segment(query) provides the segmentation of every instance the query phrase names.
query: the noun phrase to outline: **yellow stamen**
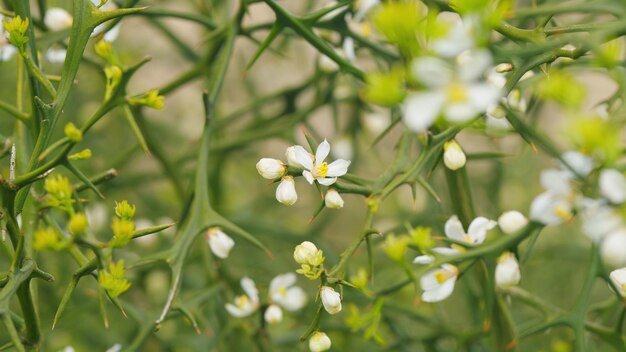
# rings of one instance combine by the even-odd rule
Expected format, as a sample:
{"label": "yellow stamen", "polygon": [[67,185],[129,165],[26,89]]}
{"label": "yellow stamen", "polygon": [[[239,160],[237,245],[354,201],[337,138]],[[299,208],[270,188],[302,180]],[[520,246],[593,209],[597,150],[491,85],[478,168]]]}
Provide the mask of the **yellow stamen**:
{"label": "yellow stamen", "polygon": [[362,36],[366,38],[369,37],[369,36],[371,32],[371,28],[369,24],[370,23],[364,22],[361,25],[361,32]]}
{"label": "yellow stamen", "polygon": [[435,273],[435,278],[439,284],[443,284],[449,277],[444,272],[440,271],[439,271]]}
{"label": "yellow stamen", "polygon": [[469,243],[473,243],[473,239],[468,235],[470,234],[464,234],[464,237],[465,241]]}
{"label": "yellow stamen", "polygon": [[463,84],[456,82],[452,82],[454,83],[449,84],[447,88],[447,96],[449,101],[455,103],[462,103],[467,101],[468,97],[466,88]]}
{"label": "yellow stamen", "polygon": [[322,164],[318,165],[317,170],[317,175],[320,177],[326,177],[326,176],[328,172],[328,166],[327,162],[323,162]]}
{"label": "yellow stamen", "polygon": [[564,208],[559,206],[554,209],[554,214],[565,221],[567,221],[571,218],[571,214],[568,210]]}
{"label": "yellow stamen", "polygon": [[283,287],[279,289],[278,292],[280,295],[285,296],[286,296],[287,292],[287,289]]}
{"label": "yellow stamen", "polygon": [[249,300],[248,296],[244,295],[240,295],[242,296],[238,296],[235,300],[236,305],[241,309],[242,309],[248,304]]}

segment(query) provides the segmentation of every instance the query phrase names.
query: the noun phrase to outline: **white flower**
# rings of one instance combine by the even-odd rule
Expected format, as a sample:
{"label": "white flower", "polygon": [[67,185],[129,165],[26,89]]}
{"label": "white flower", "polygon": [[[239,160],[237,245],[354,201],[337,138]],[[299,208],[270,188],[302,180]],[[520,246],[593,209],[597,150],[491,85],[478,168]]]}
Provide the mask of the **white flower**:
{"label": "white flower", "polygon": [[254,281],[247,277],[241,278],[241,286],[246,294],[244,295],[237,296],[234,301],[234,304],[228,303],[225,306],[226,310],[234,317],[245,317],[250,315],[256,311],[259,306],[259,302],[258,291],[255,285]]}
{"label": "white flower", "polygon": [[626,229],[621,229],[608,235],[602,242],[600,246],[600,253],[604,263],[611,267],[617,267],[626,266]]}
{"label": "white flower", "polygon": [[526,226],[528,222],[528,220],[523,214],[518,211],[508,211],[501,214],[501,215],[498,219],[498,224],[501,230],[506,234],[512,234],[517,232]]}
{"label": "white flower", "polygon": [[473,48],[475,44],[475,40],[473,36],[480,19],[475,16],[468,16],[461,18],[458,14],[450,12],[443,12],[437,15],[437,21],[441,23],[447,22],[448,26],[448,31],[443,37],[433,40],[430,45],[433,51],[439,55],[445,57],[454,57],[465,51]]}
{"label": "white flower", "polygon": [[438,302],[446,299],[452,294],[459,272],[456,266],[448,264],[443,264],[440,268],[426,272],[420,279],[420,286],[424,291],[421,297],[424,302]]}
{"label": "white flower", "polygon": [[581,212],[582,224],[581,228],[583,233],[588,237],[595,242],[599,242],[609,234],[617,230],[624,225],[621,217],[615,210],[615,209],[605,204],[604,201],[592,200],[584,200],[584,210]]}
{"label": "white flower", "polygon": [[604,198],[608,199],[612,203],[616,204],[620,204],[626,201],[626,179],[624,176],[624,174],[617,170],[613,169],[605,169],[601,171],[599,179],[599,184],[600,192]]}
{"label": "white flower", "polygon": [[520,270],[518,262],[513,253],[509,252],[506,252],[498,258],[498,263],[495,270],[495,281],[497,286],[501,288],[505,288],[515,286],[520,282],[521,276]]}
{"label": "white flower", "polygon": [[331,341],[329,337],[323,332],[318,331],[313,334],[309,340],[309,348],[311,352],[318,352],[327,351],[331,346]]}
{"label": "white flower", "polygon": [[306,304],[306,294],[302,288],[294,285],[297,279],[296,275],[293,273],[286,273],[275,277],[270,283],[269,288],[269,295],[272,301],[289,311],[295,311],[300,309]]}
{"label": "white flower", "polygon": [[282,322],[283,316],[282,310],[278,305],[272,304],[270,305],[269,305],[265,311],[264,316],[265,321],[269,324],[274,324]]}
{"label": "white flower", "polygon": [[295,261],[299,264],[305,264],[314,265],[317,256],[320,251],[313,243],[308,241],[303,241],[300,245],[296,245],[293,256]]}
{"label": "white flower", "polygon": [[[577,174],[584,177],[590,174],[594,167],[594,162],[592,158],[581,153],[576,151],[568,151],[562,154],[562,158]],[[564,164],[560,167],[565,171],[570,172],[571,177],[577,176],[572,174],[571,171]]]}
{"label": "white flower", "polygon": [[269,158],[263,158],[256,164],[256,168],[258,172],[263,178],[272,180],[280,177],[284,175],[286,171],[286,167],[280,160]]}
{"label": "white flower", "polygon": [[344,200],[336,190],[331,188],[327,192],[324,198],[326,208],[327,207],[333,209],[338,209],[343,207],[344,205]]}
{"label": "white flower", "polygon": [[324,307],[326,311],[330,314],[336,314],[342,310],[342,306],[341,297],[339,293],[335,291],[332,287],[327,286],[323,286],[320,292],[320,296]]}
{"label": "white flower", "polygon": [[486,238],[486,233],[497,225],[497,222],[483,217],[476,217],[470,224],[467,233],[465,231],[461,223],[456,215],[451,216],[445,224],[445,233],[447,237],[458,241],[470,244],[480,244],[484,242]]}
{"label": "white flower", "polygon": [[347,173],[347,169],[350,164],[350,161],[342,159],[338,159],[329,164],[324,161],[330,152],[330,145],[325,139],[317,148],[315,156],[314,156],[309,153],[301,146],[295,146],[295,155],[297,162],[301,164],[305,170],[303,172],[303,176],[311,185],[316,179],[319,184],[328,186],[336,182],[337,178]]}
{"label": "white flower", "polygon": [[[572,216],[572,210],[579,197],[574,191],[571,184],[574,174],[563,166],[561,169],[547,169],[542,171],[540,178],[540,182],[546,191],[537,196],[533,201],[530,208],[530,218],[546,225],[557,225],[569,220]],[[576,153],[567,153],[562,156],[569,165],[581,175],[585,175],[586,170],[590,170],[588,160],[582,158]]]}
{"label": "white flower", "polygon": [[206,236],[209,245],[212,252],[218,257],[223,259],[227,258],[234,245],[234,241],[231,237],[227,235],[217,227],[208,229]]}
{"label": "white flower", "polygon": [[276,190],[276,199],[281,203],[288,206],[292,205],[296,202],[298,197],[296,192],[294,180],[292,176],[286,176],[282,178],[282,179]]}
{"label": "white flower", "polygon": [[49,30],[56,31],[60,31],[72,27],[73,17],[67,11],[61,8],[53,7],[47,10],[44,17],[44,23]]}
{"label": "white flower", "polygon": [[[441,255],[454,255],[460,253],[459,250],[453,248],[443,247],[436,247],[429,250],[432,252]],[[417,256],[413,261],[414,264],[425,264],[425,265],[433,263],[435,259],[435,257],[431,255],[420,255],[422,256]]]}
{"label": "white flower", "polygon": [[411,65],[413,76],[429,90],[409,94],[403,105],[403,119],[409,129],[419,132],[427,130],[441,113],[449,121],[455,123],[465,122],[485,112],[489,106],[497,102],[502,93],[500,88],[490,82],[481,79],[485,71],[491,64],[491,54],[485,50],[477,50],[466,55],[453,67],[443,60],[432,57],[422,57],[414,60]]}
{"label": "white flower", "polygon": [[623,268],[612,271],[609,276],[613,284],[618,288],[619,292],[618,292],[621,296],[626,298],[626,268]]}
{"label": "white flower", "polygon": [[4,29],[2,25],[4,20],[4,16],[0,13],[0,62],[9,61],[17,52],[17,48],[10,44],[8,40],[8,33]]}
{"label": "white flower", "polygon": [[46,52],[45,56],[47,61],[51,63],[63,63],[65,60],[67,52],[65,49],[48,49]]}
{"label": "white flower", "polygon": [[466,156],[465,154],[457,142],[452,140],[445,143],[443,149],[444,149],[444,153],[443,157],[445,166],[451,170],[457,170],[465,166],[466,162]]}

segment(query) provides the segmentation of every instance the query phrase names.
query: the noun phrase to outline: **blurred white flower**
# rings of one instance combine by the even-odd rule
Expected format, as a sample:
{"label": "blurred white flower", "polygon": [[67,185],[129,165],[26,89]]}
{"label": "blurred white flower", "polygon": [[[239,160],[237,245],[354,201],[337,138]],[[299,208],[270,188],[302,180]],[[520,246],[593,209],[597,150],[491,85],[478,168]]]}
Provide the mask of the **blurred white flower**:
{"label": "blurred white flower", "polygon": [[452,140],[445,143],[443,148],[444,152],[443,158],[444,160],[444,164],[448,169],[453,170],[457,170],[465,166],[466,162],[466,156],[459,144],[456,141]]}
{"label": "blurred white flower", "polygon": [[257,171],[263,178],[271,180],[278,178],[282,176],[286,173],[286,167],[281,161],[277,159],[267,158],[262,158],[257,162],[256,167]]}
{"label": "blurred white flower", "polygon": [[[454,255],[460,253],[459,250],[453,248],[443,247],[435,247],[430,250],[433,253],[441,255]],[[416,264],[423,264],[425,265],[433,263],[435,259],[435,257],[431,255],[421,255],[414,258],[413,263]]]}
{"label": "blurred white flower", "polygon": [[609,276],[612,282],[617,288],[620,291],[618,292],[622,297],[626,298],[626,268],[620,268],[622,269],[613,270],[610,274]]}
{"label": "blurred white flower", "polygon": [[491,54],[485,50],[477,50],[468,53],[459,58],[455,67],[451,66],[447,62],[435,57],[421,57],[414,60],[411,65],[412,73],[415,79],[424,85],[428,90],[408,94],[403,105],[403,120],[409,129],[419,132],[426,131],[441,113],[449,121],[455,123],[465,122],[485,112],[489,106],[497,102],[502,93],[502,89],[482,78],[492,62]]}
{"label": "blurred white flower", "polygon": [[626,201],[626,179],[624,176],[624,174],[617,170],[613,169],[605,169],[601,171],[599,179],[599,184],[600,192],[604,198],[608,199],[612,203],[616,204],[620,204]]}
{"label": "blurred white flower", "polygon": [[621,216],[610,206],[606,205],[604,201],[592,200],[586,200],[583,202],[584,207],[581,213],[582,224],[581,228],[583,233],[588,237],[595,242],[599,242],[609,234],[617,230],[624,225]]}
{"label": "blurred white flower", "polygon": [[509,252],[506,252],[498,258],[498,262],[496,266],[495,273],[495,281],[497,286],[501,288],[505,288],[515,286],[518,284],[521,278],[521,274],[518,261],[513,253]]}
{"label": "blurred white flower", "polygon": [[59,31],[67,29],[72,26],[73,18],[71,14],[70,14],[64,9],[56,7],[52,7],[47,10],[44,17],[44,23],[47,28],[53,31]]}
{"label": "blurred white flower", "polygon": [[316,179],[319,184],[328,186],[336,182],[337,178],[347,173],[347,169],[350,164],[350,161],[342,159],[338,159],[329,164],[324,161],[329,154],[331,148],[327,140],[324,140],[317,148],[315,156],[312,155],[301,146],[295,146],[295,154],[296,160],[304,167],[303,176],[311,185]]}
{"label": "blurred white flower", "polygon": [[211,250],[216,256],[223,259],[227,258],[235,243],[233,239],[222,231],[219,227],[214,227],[207,230],[206,237]]}
{"label": "blurred white flower", "polygon": [[455,283],[459,273],[458,269],[456,266],[448,264],[444,264],[439,268],[426,272],[420,279],[420,286],[424,291],[421,297],[424,302],[429,302],[429,303],[442,301],[449,297],[452,293],[454,289]]}
{"label": "blurred white flower", "polygon": [[342,310],[342,306],[341,297],[339,293],[335,291],[332,287],[326,286],[322,286],[320,292],[320,296],[324,307],[326,311],[330,314],[334,314],[338,313]]}
{"label": "blurred white flower", "polygon": [[[584,177],[590,174],[594,167],[594,162],[592,158],[579,152],[575,151],[568,151],[562,154],[562,159],[580,176]],[[564,165],[561,165],[561,169],[569,173],[572,178],[577,175],[572,174],[570,169]]]}
{"label": "blurred white flower", "polygon": [[228,303],[225,306],[226,310],[234,317],[246,317],[250,315],[256,311],[259,306],[259,302],[258,291],[255,285],[254,281],[247,277],[241,278],[241,286],[246,294],[244,295],[237,296],[234,301],[234,304]]}
{"label": "blurred white flower", "polygon": [[67,52],[65,49],[48,49],[46,52],[45,56],[47,61],[51,63],[63,63],[65,60]]}
{"label": "blurred white flower", "polygon": [[333,146],[332,155],[336,158],[349,160],[353,158],[354,154],[353,146],[351,138],[347,134],[338,138],[334,141]]}
{"label": "blurred white flower", "polygon": [[626,229],[623,228],[606,236],[600,245],[600,252],[603,262],[610,267],[619,267],[626,266]]}
{"label": "blurred white flower", "polygon": [[445,233],[447,237],[454,240],[471,244],[480,244],[484,242],[486,238],[486,233],[497,225],[497,222],[483,217],[477,217],[471,222],[466,233],[460,221],[456,215],[454,215],[449,218],[445,224]]}
{"label": "blurred white flower", "polygon": [[292,176],[283,177],[276,190],[276,199],[281,203],[288,206],[292,205],[296,202],[298,198],[297,193],[295,188],[295,184],[294,180]]}
{"label": "blurred white flower", "polygon": [[513,234],[517,232],[526,226],[528,222],[528,220],[521,212],[517,211],[505,211],[498,219],[498,224],[501,230],[506,234]]}
{"label": "blurred white flower", "polygon": [[294,273],[288,273],[279,275],[272,279],[269,286],[269,295],[271,300],[275,303],[281,306],[288,311],[295,311],[301,309],[306,303],[306,294],[302,288],[294,285],[296,283],[297,277]]}
{"label": "blurred white flower", "polygon": [[282,322],[283,316],[282,310],[278,305],[272,304],[270,305],[269,305],[265,311],[264,316],[265,321],[269,324],[274,324]]}
{"label": "blurred white flower", "polygon": [[316,331],[309,339],[309,348],[311,352],[321,352],[326,351],[330,349],[332,342],[325,332]]}
{"label": "blurred white flower", "polygon": [[389,114],[385,111],[379,108],[375,107],[373,111],[364,113],[363,118],[363,125],[367,130],[370,133],[374,135],[378,135],[387,129],[391,122]]}
{"label": "blurred white flower", "polygon": [[73,346],[67,346],[65,347],[61,350],[58,352],[75,352],[75,348],[74,350]]}
{"label": "blurred white flower", "polygon": [[333,209],[338,209],[343,207],[344,205],[344,200],[336,190],[331,188],[327,192],[324,198],[326,208],[327,207]]}
{"label": "blurred white flower", "polygon": [[481,19],[476,16],[470,15],[461,18],[458,14],[451,12],[440,12],[437,17],[437,22],[442,23],[447,25],[447,32],[444,36],[432,40],[430,44],[431,49],[440,56],[450,58],[454,57],[467,50],[474,48],[475,44],[475,40],[474,35]]}
{"label": "blurred white flower", "polygon": [[0,62],[9,61],[17,52],[17,48],[10,44],[8,40],[8,34],[2,25],[5,17],[0,13]]}

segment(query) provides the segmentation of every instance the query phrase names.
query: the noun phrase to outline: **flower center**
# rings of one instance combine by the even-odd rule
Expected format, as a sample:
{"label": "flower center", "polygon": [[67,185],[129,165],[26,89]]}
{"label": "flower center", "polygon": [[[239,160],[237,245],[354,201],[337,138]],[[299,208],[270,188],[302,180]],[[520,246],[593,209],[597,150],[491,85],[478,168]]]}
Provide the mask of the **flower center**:
{"label": "flower center", "polygon": [[244,295],[243,295],[236,297],[236,305],[241,309],[242,309],[248,305],[249,301],[249,300],[248,296]]}
{"label": "flower center", "polygon": [[469,234],[464,234],[464,238],[466,242],[471,243],[475,242],[473,240]]}
{"label": "flower center", "polygon": [[557,206],[554,210],[554,214],[565,221],[567,221],[571,218],[571,214],[568,210],[561,206]]}
{"label": "flower center", "polygon": [[328,164],[327,162],[323,162],[323,163],[317,166],[317,176],[320,177],[326,177],[326,176],[328,172]]}
{"label": "flower center", "polygon": [[467,101],[468,97],[466,88],[463,84],[456,82],[452,82],[454,83],[449,84],[447,88],[447,97],[450,102],[455,103],[462,103]]}
{"label": "flower center", "polygon": [[435,278],[439,284],[442,284],[450,278],[452,276],[448,273],[443,271],[439,271],[435,273]]}
{"label": "flower center", "polygon": [[286,296],[287,294],[287,288],[283,287],[281,287],[278,291],[278,293],[282,296]]}

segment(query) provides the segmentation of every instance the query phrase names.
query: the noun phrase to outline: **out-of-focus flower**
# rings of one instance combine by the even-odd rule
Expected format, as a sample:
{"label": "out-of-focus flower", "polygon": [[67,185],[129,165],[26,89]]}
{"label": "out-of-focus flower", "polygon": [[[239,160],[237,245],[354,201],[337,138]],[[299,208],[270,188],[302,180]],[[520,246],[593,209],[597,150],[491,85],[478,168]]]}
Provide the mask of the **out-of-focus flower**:
{"label": "out-of-focus flower", "polygon": [[621,229],[606,236],[600,246],[600,252],[603,262],[610,267],[619,267],[626,266],[626,229]]}
{"label": "out-of-focus flower", "polygon": [[521,278],[521,274],[518,262],[514,254],[510,252],[506,252],[499,257],[497,265],[495,271],[495,281],[497,286],[501,288],[505,288],[515,286],[518,284]]}
{"label": "out-of-focus flower", "polygon": [[295,311],[300,309],[306,304],[306,294],[302,288],[294,285],[297,279],[296,275],[293,273],[286,273],[275,277],[270,283],[269,290],[269,295],[272,301],[289,311]]}
{"label": "out-of-focus flower", "polygon": [[53,31],[59,31],[72,27],[73,17],[64,9],[56,7],[52,7],[47,10],[44,17],[44,23],[47,28]]}
{"label": "out-of-focus flower", "polygon": [[342,310],[342,306],[341,297],[339,293],[335,291],[332,287],[327,286],[323,286],[320,292],[320,296],[324,307],[326,311],[330,314],[334,314],[338,313]]}
{"label": "out-of-focus flower", "polygon": [[528,220],[521,212],[517,211],[505,211],[498,219],[498,224],[501,230],[506,234],[512,234],[517,232],[526,226],[528,222]]}
{"label": "out-of-focus flower", "polygon": [[618,204],[624,203],[626,200],[626,179],[624,176],[624,174],[617,170],[613,169],[605,169],[600,172],[599,185],[600,191],[603,197],[609,200],[611,203]]}
{"label": "out-of-focus flower", "polygon": [[620,291],[618,292],[621,296],[626,298],[626,268],[623,268],[612,271],[609,276],[612,282],[617,288]]}
{"label": "out-of-focus flower", "polygon": [[447,12],[441,12],[437,18],[437,22],[444,24],[445,34],[431,41],[430,47],[434,52],[443,57],[451,58],[456,56],[467,50],[472,49],[475,45],[475,40],[474,35],[479,24],[480,18],[476,16],[466,16],[462,18],[457,13]]}
{"label": "out-of-focus flower", "polygon": [[320,352],[327,351],[331,346],[331,341],[327,334],[323,332],[318,331],[313,334],[309,340],[309,348],[311,352]]}
{"label": "out-of-focus flower", "polygon": [[283,316],[282,310],[278,305],[274,304],[270,304],[265,311],[264,316],[265,321],[270,324],[274,324],[282,322]]}
{"label": "out-of-focus flower", "polygon": [[241,286],[245,293],[244,295],[237,296],[234,301],[234,304],[228,302],[225,306],[226,310],[234,317],[246,317],[250,315],[256,311],[259,306],[259,302],[258,291],[255,284],[253,280],[247,277],[241,278]]}
{"label": "out-of-focus flower", "polygon": [[424,291],[421,297],[424,302],[438,302],[446,299],[452,294],[459,271],[456,266],[448,264],[444,264],[439,268],[426,272],[420,279],[420,283],[421,287]]}
{"label": "out-of-focus flower", "polygon": [[222,231],[219,227],[214,227],[207,230],[206,237],[211,250],[216,256],[223,259],[227,258],[235,243],[233,239]]}
{"label": "out-of-focus flower", "polygon": [[45,56],[47,61],[51,63],[63,63],[65,60],[67,52],[65,49],[48,49],[46,52]]}
{"label": "out-of-focus flower", "polygon": [[452,239],[470,244],[480,244],[484,242],[486,238],[486,233],[497,225],[497,222],[483,217],[476,217],[470,224],[467,233],[465,231],[460,221],[456,215],[451,216],[445,224],[445,233],[447,237]]}

